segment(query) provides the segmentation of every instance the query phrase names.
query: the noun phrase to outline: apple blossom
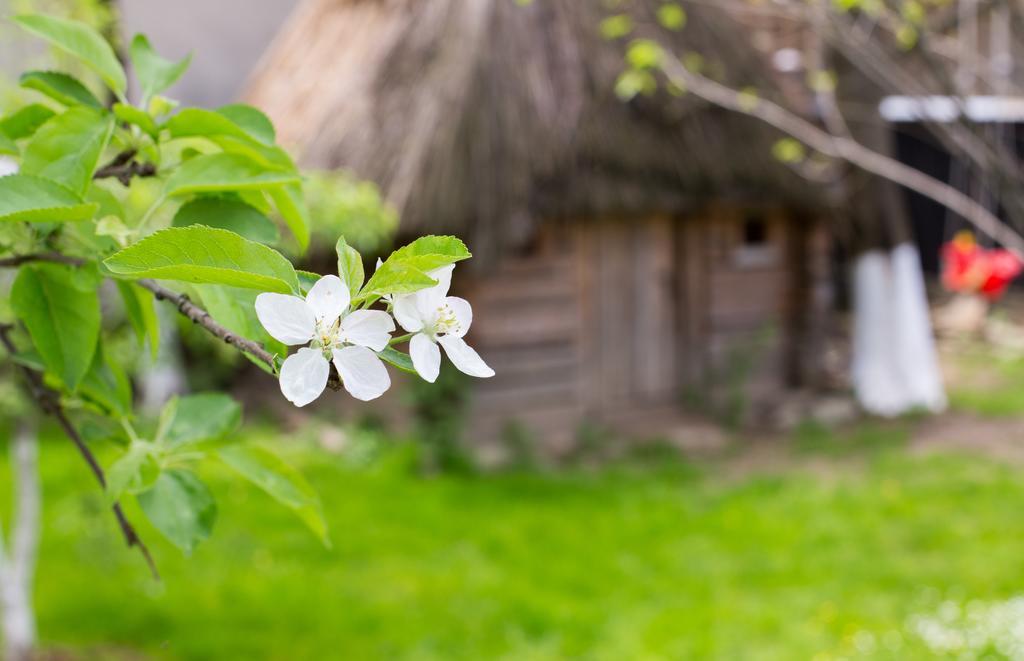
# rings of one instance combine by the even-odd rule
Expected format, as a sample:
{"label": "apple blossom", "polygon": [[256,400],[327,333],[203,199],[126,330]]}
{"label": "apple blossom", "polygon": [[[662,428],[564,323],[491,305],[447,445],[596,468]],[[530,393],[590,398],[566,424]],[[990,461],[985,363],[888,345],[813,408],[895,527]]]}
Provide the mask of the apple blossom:
{"label": "apple blossom", "polygon": [[472,308],[467,300],[448,295],[454,265],[447,265],[428,274],[438,281],[436,285],[410,294],[395,295],[392,302],[395,319],[408,332],[413,333],[410,343],[410,355],[416,372],[428,382],[434,382],[438,377],[441,359],[438,344],[442,347],[455,367],[471,376],[485,378],[493,376],[494,372],[463,339],[472,324]]}
{"label": "apple blossom", "polygon": [[280,387],[286,398],[299,408],[314,401],[326,387],[330,372],[329,361],[333,361],[345,389],[356,399],[367,401],[379,397],[390,387],[391,381],[385,366],[375,353],[387,347],[395,325],[389,314],[379,310],[350,310],[350,291],[338,276],[328,275],[318,280],[303,299],[295,296],[273,293],[260,293],[255,303],[257,317],[270,335],[284,344],[292,346],[310,343],[285,360],[280,371]]}

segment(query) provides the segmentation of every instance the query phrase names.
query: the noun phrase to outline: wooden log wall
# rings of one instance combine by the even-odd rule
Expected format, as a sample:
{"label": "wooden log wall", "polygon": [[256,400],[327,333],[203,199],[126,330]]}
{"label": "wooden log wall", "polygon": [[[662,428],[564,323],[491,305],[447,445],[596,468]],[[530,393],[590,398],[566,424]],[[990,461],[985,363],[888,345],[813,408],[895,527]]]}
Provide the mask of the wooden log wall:
{"label": "wooden log wall", "polygon": [[681,221],[664,215],[633,221],[612,220],[549,226],[529,254],[509,259],[466,291],[477,311],[469,339],[498,373],[493,379],[474,382],[473,413],[469,433],[473,438],[497,439],[512,419],[558,448],[570,446],[581,423],[612,424],[616,419],[643,417],[645,411],[679,408],[686,388],[704,391],[741,382],[753,404],[773,401],[813,357],[801,350],[817,329],[812,302],[821,302],[822,234],[780,212],[752,212],[734,208],[716,208]]}

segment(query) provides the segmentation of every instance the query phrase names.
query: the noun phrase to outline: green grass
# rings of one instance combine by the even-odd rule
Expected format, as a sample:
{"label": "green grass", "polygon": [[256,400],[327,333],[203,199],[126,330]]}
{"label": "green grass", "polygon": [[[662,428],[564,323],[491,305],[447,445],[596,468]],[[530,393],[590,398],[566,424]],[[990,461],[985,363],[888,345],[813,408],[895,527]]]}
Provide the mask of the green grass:
{"label": "green grass", "polygon": [[954,410],[966,411],[987,417],[1010,417],[1024,414],[1024,356],[1002,354],[990,348],[982,346],[967,346],[958,353],[954,362],[954,380],[948,384],[950,404]]}
{"label": "green grass", "polygon": [[[215,536],[187,560],[141,524],[165,578],[154,584],[136,553],[124,549],[79,459],[57,438],[44,444],[45,526],[37,590],[40,634],[47,645],[85,651],[86,658],[103,658],[111,650],[135,650],[157,659],[706,659],[923,658],[927,652],[907,628],[908,617],[935,609],[944,599],[1000,601],[1024,590],[1024,472],[1007,466],[958,456],[912,458],[867,435],[856,442],[872,448],[855,467],[724,480],[712,467],[700,472],[680,467],[641,471],[620,467],[598,472],[421,478],[411,474],[398,451],[363,464],[296,444],[289,454],[322,493],[335,547],[327,551],[286,512],[260,493],[217,472],[206,472],[222,506]],[[825,445],[820,432],[804,431],[812,444]]]}

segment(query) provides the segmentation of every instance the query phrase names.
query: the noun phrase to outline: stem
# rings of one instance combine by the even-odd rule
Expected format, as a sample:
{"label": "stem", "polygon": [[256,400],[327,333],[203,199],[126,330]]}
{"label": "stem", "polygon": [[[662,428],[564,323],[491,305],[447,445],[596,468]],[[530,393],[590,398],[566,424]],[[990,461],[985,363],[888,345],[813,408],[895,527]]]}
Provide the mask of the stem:
{"label": "stem", "polygon": [[125,431],[129,438],[132,443],[138,442],[140,438],[137,433],[130,421],[125,417],[121,417],[119,421],[122,427]]}
{"label": "stem", "polygon": [[207,311],[193,303],[186,295],[175,292],[151,280],[142,279],[135,282],[140,286],[152,292],[158,300],[162,300],[172,303],[180,313],[218,338],[255,358],[277,372],[276,356],[267,351],[260,344],[240,336],[236,334],[214,321]]}
{"label": "stem", "polygon": [[389,346],[393,346],[399,344],[409,341],[416,333],[410,333],[390,339]]}
{"label": "stem", "polygon": [[[18,365],[20,370],[24,376],[33,399],[41,410],[55,419],[67,436],[74,444],[90,468],[100,486],[106,488],[106,477],[98,461],[68,417],[59,400],[59,396],[45,385],[41,375],[34,370]],[[112,510],[128,546],[138,548],[143,555],[155,579],[159,580],[159,573],[148,549],[126,517],[119,503],[113,503]],[[17,348],[9,335],[14,326],[8,325],[0,325],[0,342],[11,357],[17,353]]]}

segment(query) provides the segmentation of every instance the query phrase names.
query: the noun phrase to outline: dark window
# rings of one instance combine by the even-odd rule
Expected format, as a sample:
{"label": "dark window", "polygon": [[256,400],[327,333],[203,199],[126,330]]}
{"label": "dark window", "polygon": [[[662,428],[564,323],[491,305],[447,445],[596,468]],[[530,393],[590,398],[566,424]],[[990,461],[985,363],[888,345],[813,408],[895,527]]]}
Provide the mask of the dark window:
{"label": "dark window", "polygon": [[743,244],[746,246],[760,246],[767,243],[767,224],[763,216],[749,215],[744,218],[743,225]]}

